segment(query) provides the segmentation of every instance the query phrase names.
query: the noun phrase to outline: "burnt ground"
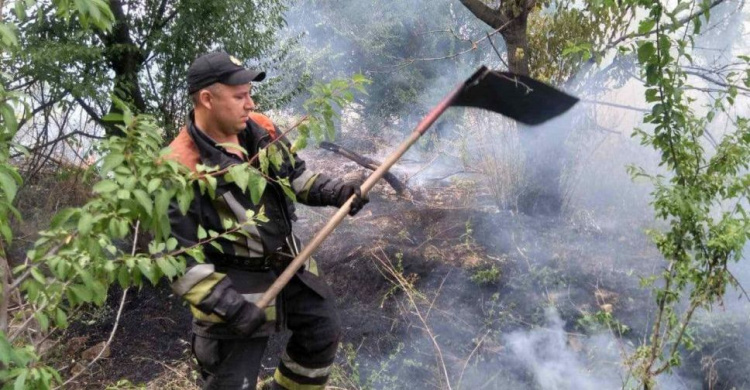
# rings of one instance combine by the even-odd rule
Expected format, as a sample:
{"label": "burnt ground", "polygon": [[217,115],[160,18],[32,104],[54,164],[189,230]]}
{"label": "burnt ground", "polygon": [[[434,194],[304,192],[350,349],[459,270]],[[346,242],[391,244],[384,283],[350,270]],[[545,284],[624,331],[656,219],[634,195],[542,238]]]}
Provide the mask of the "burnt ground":
{"label": "burnt ground", "polygon": [[[398,196],[380,184],[371,195],[371,202],[358,216],[346,219],[315,255],[335,292],[344,328],[344,337],[332,383],[341,388],[400,388],[408,386],[445,388],[445,373],[439,369],[443,364],[454,388],[460,382],[464,388],[506,388],[510,382],[524,388],[535,388],[534,374],[509,352],[505,337],[515,331],[544,328],[547,308],[553,305],[560,314],[567,339],[566,346],[584,354],[593,352],[578,340],[601,331],[581,320],[607,308],[617,320],[631,328],[620,340],[636,346],[649,321],[643,307],[653,301],[648,292],[638,287],[638,276],[651,275],[658,266],[656,251],[645,242],[639,220],[603,225],[588,214],[572,214],[560,217],[530,217],[499,210],[476,203],[476,189],[447,181],[416,189],[406,196]],[[186,388],[196,383],[194,367],[189,356],[189,314],[164,284],[130,293],[110,355],[95,366],[74,388],[100,388],[123,379],[152,388]],[[69,330],[61,363],[79,360],[81,351],[108,338],[121,292],[113,291],[106,308],[96,311]],[[729,378],[715,388],[741,388],[749,383],[748,374],[738,367],[748,362],[737,343],[723,348],[733,359],[730,365],[715,364],[717,377]],[[720,338],[716,332],[707,335],[700,351],[690,354],[680,375],[703,384],[702,358],[714,355]],[[334,210],[301,207],[297,233],[308,240]],[[410,283],[405,287],[416,293],[415,304],[425,321],[421,322],[403,289],[395,287],[381,262],[386,259]],[[287,335],[272,338],[263,362],[263,375],[271,375]],[[354,169],[350,164],[340,164],[316,155],[317,169],[324,167],[335,174]],[[444,363],[439,365],[436,350],[428,335],[427,328],[436,337]]]}

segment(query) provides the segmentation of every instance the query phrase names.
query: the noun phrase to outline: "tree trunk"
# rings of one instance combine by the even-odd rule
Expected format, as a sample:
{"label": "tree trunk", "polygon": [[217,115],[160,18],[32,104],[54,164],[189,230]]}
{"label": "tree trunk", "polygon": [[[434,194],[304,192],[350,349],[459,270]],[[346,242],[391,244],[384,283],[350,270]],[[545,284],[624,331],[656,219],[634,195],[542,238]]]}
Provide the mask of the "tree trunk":
{"label": "tree trunk", "polygon": [[[115,19],[112,32],[102,37],[105,48],[105,57],[114,73],[114,92],[116,96],[128,104],[135,113],[141,113],[146,111],[147,107],[138,79],[138,74],[145,62],[146,57],[132,39],[129,29],[129,25],[120,0],[111,0],[110,7]],[[122,131],[114,126],[104,126],[108,136],[117,135],[122,135]],[[122,112],[113,103],[110,107],[110,112]]]}
{"label": "tree trunk", "polygon": [[506,51],[508,58],[509,71],[524,75],[529,75],[528,58],[527,24],[528,15],[534,6],[536,0],[504,0],[500,7],[496,9],[489,7],[480,0],[460,0],[462,4],[478,18],[495,30],[499,30],[506,44]]}
{"label": "tree trunk", "polygon": [[501,33],[506,44],[506,49],[508,60],[509,71],[519,74],[525,75],[529,75],[528,55],[529,51],[527,35],[527,14],[523,14],[510,21],[508,25]]}
{"label": "tree trunk", "polygon": [[[553,128],[524,128],[519,133],[521,146],[525,155],[523,194],[518,204],[521,212],[530,215],[556,215],[561,211],[563,203],[563,192],[560,186],[566,152],[563,144],[568,132],[566,126],[557,126]],[[505,42],[509,71],[524,75],[529,75],[529,48],[527,32],[528,16],[535,4],[535,0],[504,0],[499,8],[495,9],[488,6],[480,0],[460,0],[474,15],[494,29],[499,30]]]}

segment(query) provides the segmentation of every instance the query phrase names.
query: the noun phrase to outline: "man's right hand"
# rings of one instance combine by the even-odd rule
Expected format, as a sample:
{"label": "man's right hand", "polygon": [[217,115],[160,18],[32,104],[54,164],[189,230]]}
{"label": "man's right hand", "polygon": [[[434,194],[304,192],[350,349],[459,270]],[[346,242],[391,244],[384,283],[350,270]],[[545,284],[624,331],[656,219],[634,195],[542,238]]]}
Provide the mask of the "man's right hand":
{"label": "man's right hand", "polygon": [[212,311],[221,317],[230,328],[233,331],[239,335],[245,337],[249,336],[258,329],[265,323],[266,319],[265,311],[246,299],[232,287],[224,284],[218,300],[212,309]]}
{"label": "man's right hand", "polygon": [[262,326],[266,321],[265,311],[261,309],[253,303],[246,300],[245,302],[233,317],[227,319],[227,324],[239,335],[245,337],[249,336]]}

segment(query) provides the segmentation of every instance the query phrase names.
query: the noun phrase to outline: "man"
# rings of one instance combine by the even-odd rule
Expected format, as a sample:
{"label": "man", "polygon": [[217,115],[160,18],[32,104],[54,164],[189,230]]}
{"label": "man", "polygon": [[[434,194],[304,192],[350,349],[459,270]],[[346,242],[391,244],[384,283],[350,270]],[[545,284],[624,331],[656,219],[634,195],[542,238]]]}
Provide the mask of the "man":
{"label": "man", "polygon": [[[360,196],[358,185],[307,171],[303,160],[287,156],[279,169],[270,168],[268,184],[257,204],[235,184],[219,178],[214,198],[195,187],[195,198],[186,214],[182,214],[175,203],[170,206],[172,233],[184,248],[193,246],[206,238],[206,231],[225,232],[223,221],[230,219],[240,223],[246,221],[246,210],[264,211],[269,222],[245,226],[247,236],[237,240],[217,239],[220,250],[213,245],[202,245],[205,263],[192,262],[184,275],[173,283],[174,292],[189,302],[193,317],[192,351],[200,365],[206,389],[254,389],[263,353],[269,336],[285,327],[293,332],[274,376],[275,388],[306,389],[324,388],[339,343],[340,327],[331,291],[321,276],[316,263],[312,258],[295,276],[270,307],[262,311],[254,304],[299,251],[301,244],[293,234],[294,207],[276,180],[287,177],[299,202],[313,206],[341,206],[353,195],[357,194],[350,214],[354,215],[368,201]],[[198,57],[188,69],[188,88],[194,107],[185,126],[171,144],[171,157],[195,172],[197,163],[224,168],[245,162],[273,142],[286,142],[269,118],[253,112],[255,106],[251,96],[251,83],[262,81],[266,73],[245,69],[237,59],[223,52],[215,52]]]}

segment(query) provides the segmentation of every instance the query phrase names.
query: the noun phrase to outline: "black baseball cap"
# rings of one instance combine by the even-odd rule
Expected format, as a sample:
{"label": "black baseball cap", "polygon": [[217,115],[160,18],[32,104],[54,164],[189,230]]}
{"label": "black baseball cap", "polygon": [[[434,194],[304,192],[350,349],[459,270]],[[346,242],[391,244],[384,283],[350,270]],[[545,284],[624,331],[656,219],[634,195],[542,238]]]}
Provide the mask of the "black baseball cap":
{"label": "black baseball cap", "polygon": [[188,86],[188,93],[193,94],[199,90],[217,82],[228,85],[238,85],[261,81],[265,78],[265,71],[250,70],[245,68],[240,60],[224,52],[217,51],[200,56],[190,65],[187,76]]}

